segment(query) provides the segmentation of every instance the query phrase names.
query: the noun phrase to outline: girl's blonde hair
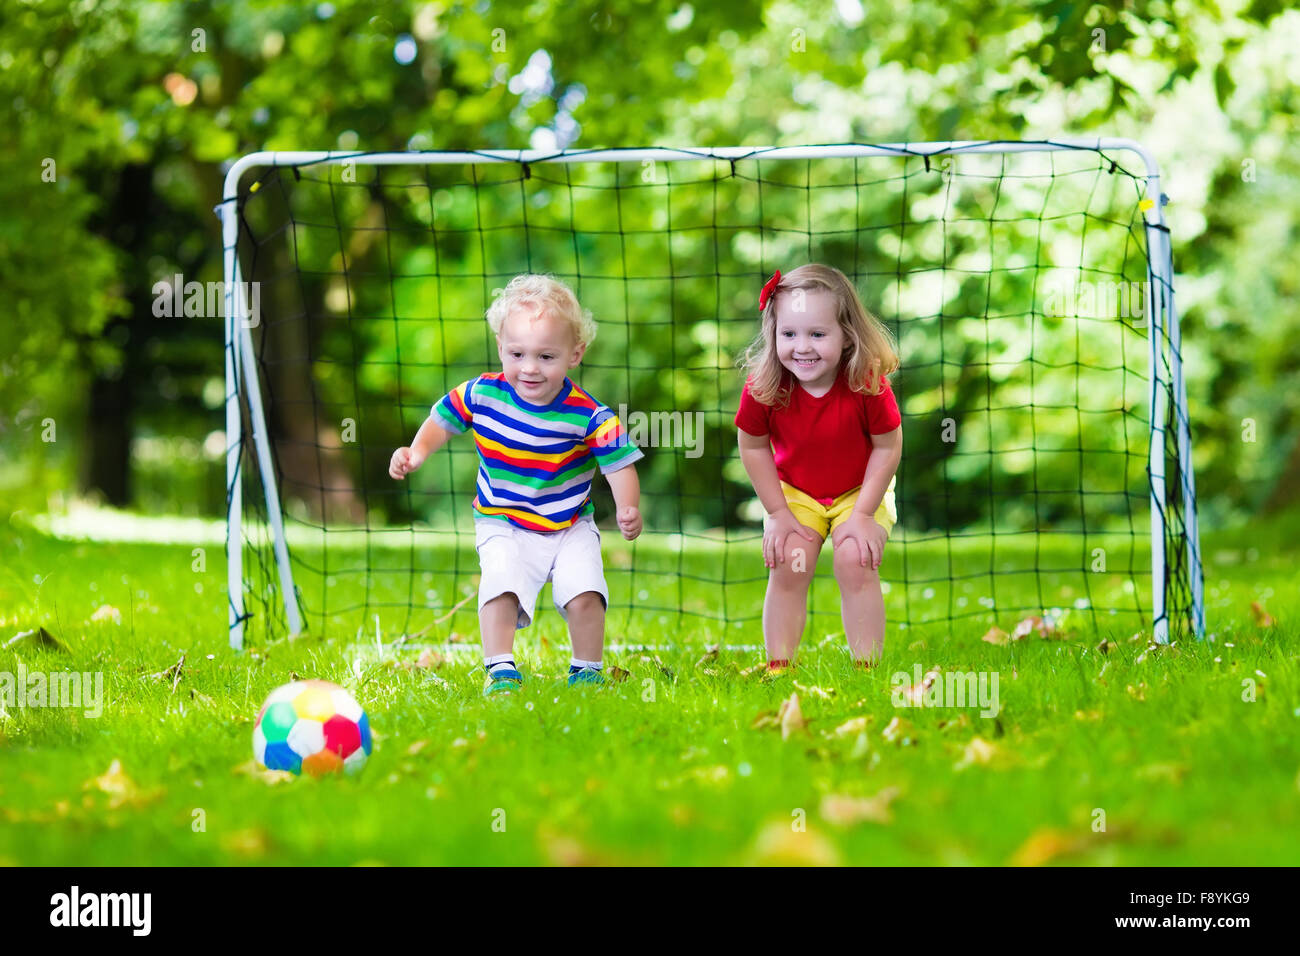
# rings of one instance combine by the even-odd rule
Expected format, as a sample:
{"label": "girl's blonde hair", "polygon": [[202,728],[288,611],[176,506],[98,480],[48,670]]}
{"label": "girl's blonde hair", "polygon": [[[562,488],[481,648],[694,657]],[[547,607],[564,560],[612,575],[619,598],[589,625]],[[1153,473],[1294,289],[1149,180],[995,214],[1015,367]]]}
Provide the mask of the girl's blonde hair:
{"label": "girl's blonde hair", "polygon": [[588,345],[596,336],[596,324],[590,312],[582,308],[570,287],[549,275],[523,274],[512,278],[505,288],[493,290],[495,298],[486,313],[487,322],[494,333],[499,336],[506,318],[518,307],[533,311],[535,315],[546,314],[569,325],[579,345]]}
{"label": "girl's blonde hair", "polygon": [[889,330],[878,318],[864,307],[853,285],[843,273],[832,267],[815,263],[801,266],[782,276],[769,298],[761,314],[759,334],[746,350],[742,362],[748,376],[750,393],[760,404],[784,406],[789,402],[791,388],[786,371],[778,357],[776,345],[776,304],[779,297],[796,290],[825,290],[833,295],[837,303],[837,317],[847,344],[840,366],[851,390],[872,395],[879,394],[884,378],[899,369],[899,359]]}

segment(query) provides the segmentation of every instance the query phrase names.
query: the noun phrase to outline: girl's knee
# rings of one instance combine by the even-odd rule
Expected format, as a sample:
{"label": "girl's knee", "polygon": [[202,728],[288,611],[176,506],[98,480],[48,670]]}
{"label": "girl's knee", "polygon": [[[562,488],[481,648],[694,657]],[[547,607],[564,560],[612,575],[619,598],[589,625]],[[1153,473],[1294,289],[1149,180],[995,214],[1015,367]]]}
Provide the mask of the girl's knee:
{"label": "girl's knee", "polygon": [[877,570],[872,568],[869,563],[865,567],[861,562],[862,553],[856,540],[845,540],[835,551],[833,565],[836,578],[842,589],[864,587],[874,581],[878,581],[879,575]]}
{"label": "girl's knee", "polygon": [[771,585],[785,591],[806,591],[810,585],[815,565],[809,566],[796,561],[787,556],[787,560],[783,563],[779,563],[771,569],[769,581]]}

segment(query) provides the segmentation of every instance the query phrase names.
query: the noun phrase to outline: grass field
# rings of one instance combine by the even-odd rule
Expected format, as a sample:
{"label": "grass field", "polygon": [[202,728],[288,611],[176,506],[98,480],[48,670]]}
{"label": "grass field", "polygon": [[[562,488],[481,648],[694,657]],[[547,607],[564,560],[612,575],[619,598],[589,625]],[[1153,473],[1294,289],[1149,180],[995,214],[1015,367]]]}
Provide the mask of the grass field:
{"label": "grass field", "polygon": [[[985,619],[890,630],[882,663],[870,673],[849,668],[831,580],[818,588],[820,610],[794,673],[768,679],[758,651],[727,650],[727,645],[762,645],[758,622],[622,629],[609,640],[655,643],[656,651],[614,650],[605,659],[627,675],[602,689],[571,690],[564,682],[569,647],[552,609],[518,643],[528,683],[514,698],[485,700],[471,615],[447,625],[399,648],[352,636],[252,644],[242,655],[227,648],[221,546],[209,547],[206,571],[193,571],[192,545],[62,540],[14,517],[0,532],[0,644],[42,626],[60,646],[24,640],[0,650],[0,672],[103,672],[103,715],[71,708],[11,707],[0,720],[0,862],[15,864],[857,864],[1297,864],[1300,854],[1300,610],[1293,585],[1300,522],[1293,518],[1203,537],[1210,642],[1152,649],[1124,623],[1078,624],[1049,639],[1033,636],[1000,647],[983,641]],[[331,679],[353,690],[375,728],[375,750],[364,772],[353,778],[279,780],[250,770],[252,722],[266,693],[296,675]],[[917,669],[997,675],[999,713],[983,718],[978,707],[895,707],[891,674]],[[1002,609],[1035,604],[1038,585],[999,579],[997,624],[1010,632],[1021,616]],[[690,584],[684,598],[707,607],[715,600],[703,585]],[[762,593],[752,582],[727,598],[737,607]],[[1277,623],[1260,625],[1251,602],[1258,602]]]}

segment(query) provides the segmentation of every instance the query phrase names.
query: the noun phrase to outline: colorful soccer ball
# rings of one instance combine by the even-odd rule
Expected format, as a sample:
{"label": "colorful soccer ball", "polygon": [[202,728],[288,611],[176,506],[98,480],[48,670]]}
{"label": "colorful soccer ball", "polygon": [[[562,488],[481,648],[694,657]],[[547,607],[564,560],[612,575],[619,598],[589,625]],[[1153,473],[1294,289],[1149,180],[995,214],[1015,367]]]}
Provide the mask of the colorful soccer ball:
{"label": "colorful soccer ball", "polygon": [[300,774],[305,770],[314,777],[339,771],[355,773],[363,767],[372,749],[372,739],[366,715],[350,693],[340,686],[324,680],[304,680],[281,686],[269,695],[257,717],[253,734],[254,755],[258,764],[270,770],[280,770]]}

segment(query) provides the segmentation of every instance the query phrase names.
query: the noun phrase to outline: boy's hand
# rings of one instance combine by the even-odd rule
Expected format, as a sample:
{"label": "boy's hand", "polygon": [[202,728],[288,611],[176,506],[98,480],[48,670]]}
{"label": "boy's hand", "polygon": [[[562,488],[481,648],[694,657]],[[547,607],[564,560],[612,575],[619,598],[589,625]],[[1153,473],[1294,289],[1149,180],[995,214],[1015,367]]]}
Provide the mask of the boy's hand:
{"label": "boy's hand", "polygon": [[617,510],[617,523],[624,538],[630,541],[638,537],[642,530],[642,520],[638,508],[634,506],[626,506]]}
{"label": "boy's hand", "polygon": [[389,473],[392,478],[402,480],[408,474],[418,469],[422,464],[424,459],[410,448],[404,446],[395,451],[391,459]]}
{"label": "boy's hand", "polygon": [[883,556],[883,551],[888,535],[883,526],[872,517],[855,512],[837,528],[832,535],[832,546],[836,550],[846,541],[851,540],[856,542],[859,550],[860,564],[865,567],[869,563],[873,570],[878,569]]}
{"label": "boy's hand", "polygon": [[763,551],[766,567],[775,568],[778,563],[784,563],[786,559],[785,546],[788,536],[795,532],[812,543],[819,543],[819,539],[815,532],[798,521],[789,509],[769,517],[763,539]]}

